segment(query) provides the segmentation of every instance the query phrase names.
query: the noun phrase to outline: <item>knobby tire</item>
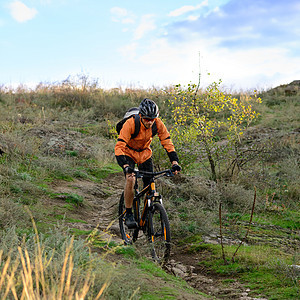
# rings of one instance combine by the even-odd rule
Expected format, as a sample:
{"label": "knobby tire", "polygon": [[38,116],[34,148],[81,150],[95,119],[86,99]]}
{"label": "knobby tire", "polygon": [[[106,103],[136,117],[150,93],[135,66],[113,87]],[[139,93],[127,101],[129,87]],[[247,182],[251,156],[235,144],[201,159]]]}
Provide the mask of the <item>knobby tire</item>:
{"label": "knobby tire", "polygon": [[170,227],[168,217],[165,208],[159,203],[154,203],[152,209],[149,213],[148,232],[148,240],[150,244],[150,248],[151,254],[153,259],[159,263],[163,264],[169,259],[171,246],[171,240]]}

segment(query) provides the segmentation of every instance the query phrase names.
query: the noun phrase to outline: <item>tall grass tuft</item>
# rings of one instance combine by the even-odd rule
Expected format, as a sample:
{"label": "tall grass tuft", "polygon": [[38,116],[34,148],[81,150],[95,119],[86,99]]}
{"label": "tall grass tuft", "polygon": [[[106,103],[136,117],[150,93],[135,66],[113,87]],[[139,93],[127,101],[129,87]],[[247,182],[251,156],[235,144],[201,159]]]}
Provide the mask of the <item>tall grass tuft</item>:
{"label": "tall grass tuft", "polygon": [[[19,253],[15,257],[11,251],[7,254],[4,253],[3,248],[0,252],[1,275],[0,280],[0,293],[1,299],[84,299],[88,294],[94,280],[91,271],[91,267],[89,260],[85,263],[90,266],[85,270],[80,270],[74,261],[74,237],[71,238],[65,248],[64,254],[59,254],[56,249],[49,250],[46,245],[41,241],[34,222],[33,223],[35,232],[33,249],[28,248],[24,239],[21,245],[17,247]],[[109,284],[109,279],[103,283],[101,288],[94,299],[98,299],[102,296]],[[60,264],[57,260],[57,255],[62,255]],[[80,275],[84,271],[85,276]]]}
{"label": "tall grass tuft", "polygon": [[[130,295],[134,296],[136,288],[129,284],[126,286],[122,285],[123,271],[119,269],[111,263],[104,261],[105,252],[103,255],[93,254],[85,242],[81,240],[76,240],[68,234],[68,230],[62,226],[59,226],[50,231],[45,235],[39,233],[33,220],[34,233],[22,238],[17,234],[15,229],[11,228],[2,234],[0,242],[0,299],[28,299],[32,300],[47,299],[116,299],[125,299]],[[3,243],[7,244],[5,248]]]}

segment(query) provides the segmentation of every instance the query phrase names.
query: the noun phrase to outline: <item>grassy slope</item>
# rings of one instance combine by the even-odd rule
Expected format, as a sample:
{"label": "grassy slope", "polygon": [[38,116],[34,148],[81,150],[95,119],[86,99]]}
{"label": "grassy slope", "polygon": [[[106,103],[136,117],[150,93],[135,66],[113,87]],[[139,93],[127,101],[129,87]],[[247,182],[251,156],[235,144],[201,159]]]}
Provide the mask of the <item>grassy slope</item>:
{"label": "grassy slope", "polygon": [[[205,180],[192,170],[193,176],[181,176],[175,198],[173,189],[167,184],[162,186],[164,194],[168,196],[165,204],[170,214],[170,219],[180,252],[191,255],[206,254],[200,263],[210,273],[224,278],[224,282],[233,276],[251,288],[251,293],[265,295],[272,299],[296,299],[299,292],[297,274],[289,272],[289,264],[299,264],[299,253],[292,248],[299,243],[299,177],[297,161],[299,153],[299,135],[294,134],[299,127],[299,106],[297,97],[291,97],[283,103],[274,100],[273,96],[265,95],[267,106],[258,107],[262,117],[256,126],[259,135],[266,127],[271,141],[275,137],[279,142],[273,143],[269,157],[255,160],[246,172],[237,176],[229,182],[220,182],[215,190],[208,188]],[[24,209],[24,204],[32,212],[39,231],[45,235],[45,247],[54,248],[64,253],[66,246],[58,247],[50,237],[49,228],[80,206],[84,200],[76,192],[63,195],[65,205],[50,212],[46,202],[58,197],[51,187],[57,180],[70,181],[77,179],[99,182],[118,169],[113,160],[113,141],[107,122],[116,120],[127,107],[135,105],[146,91],[132,91],[128,93],[96,91],[66,90],[48,87],[34,92],[20,91],[16,93],[2,91],[0,100],[1,110],[1,131],[0,148],[3,152],[0,158],[1,189],[0,222],[3,235],[1,246],[5,257],[17,258],[16,253],[8,254],[8,248],[15,248],[25,233],[29,245],[32,238],[33,230],[29,215]],[[136,256],[133,250],[133,257],[117,253],[117,260],[124,260],[124,264],[104,263],[103,270],[95,271],[96,266],[91,263],[95,280],[88,292],[93,295],[103,287],[108,269],[112,276],[111,285],[105,292],[112,297],[123,295],[124,299],[134,294],[145,299],[175,298],[184,293],[188,299],[196,299],[197,292],[188,288],[184,282],[169,275],[151,263]],[[241,247],[233,263],[223,264],[220,246],[205,243],[202,238],[212,231],[218,234],[218,220],[217,199],[225,203],[223,214],[224,236],[229,239],[241,238],[246,231],[252,199],[253,183],[258,187],[257,208],[248,240],[249,247]],[[82,266],[82,255],[87,262],[90,258],[83,248],[77,246],[74,259],[75,265],[83,269],[83,276],[91,271]],[[55,234],[63,246],[70,237],[57,228]],[[237,246],[225,246],[226,260],[230,259]],[[156,99],[159,91],[147,91],[149,97]],[[27,246],[33,260],[35,256],[32,246]],[[69,221],[82,222],[79,214]],[[57,261],[57,270],[63,266],[64,259]],[[119,247],[112,246],[110,251],[119,252]],[[21,277],[15,276],[17,284],[21,282]],[[181,235],[188,236],[188,240],[181,240]],[[102,247],[100,252],[106,251],[108,247]],[[54,277],[59,281],[59,273]]]}

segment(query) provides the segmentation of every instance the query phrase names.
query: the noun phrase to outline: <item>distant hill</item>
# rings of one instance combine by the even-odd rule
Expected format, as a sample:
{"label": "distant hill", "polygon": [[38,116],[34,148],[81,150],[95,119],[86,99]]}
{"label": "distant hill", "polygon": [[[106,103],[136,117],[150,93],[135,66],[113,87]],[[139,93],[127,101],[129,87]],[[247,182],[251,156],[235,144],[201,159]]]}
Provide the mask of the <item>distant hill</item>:
{"label": "distant hill", "polygon": [[300,80],[295,80],[288,84],[281,85],[270,90],[267,93],[274,95],[281,95],[290,96],[294,96],[298,94],[300,90]]}

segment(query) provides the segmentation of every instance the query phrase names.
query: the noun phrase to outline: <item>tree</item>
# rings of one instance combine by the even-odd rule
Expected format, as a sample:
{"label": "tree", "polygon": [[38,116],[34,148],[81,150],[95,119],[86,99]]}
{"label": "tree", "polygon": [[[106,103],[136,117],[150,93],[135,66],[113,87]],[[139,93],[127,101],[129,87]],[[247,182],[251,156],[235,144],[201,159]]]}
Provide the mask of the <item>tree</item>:
{"label": "tree", "polygon": [[[253,110],[252,104],[254,101],[261,102],[259,97],[249,98],[243,101],[226,94],[220,90],[221,81],[218,83],[215,82],[208,86],[204,92],[199,91],[197,85],[193,84],[188,84],[187,88],[179,84],[174,86],[172,91],[169,94],[169,101],[173,115],[174,126],[171,130],[172,137],[177,149],[181,156],[182,164],[188,166],[195,162],[199,157],[207,160],[210,169],[211,179],[216,181],[217,177],[217,165],[222,160],[232,158],[236,153],[236,145],[241,143],[241,137],[247,128],[257,117],[258,113]],[[221,132],[223,135],[223,143],[219,143]]]}

